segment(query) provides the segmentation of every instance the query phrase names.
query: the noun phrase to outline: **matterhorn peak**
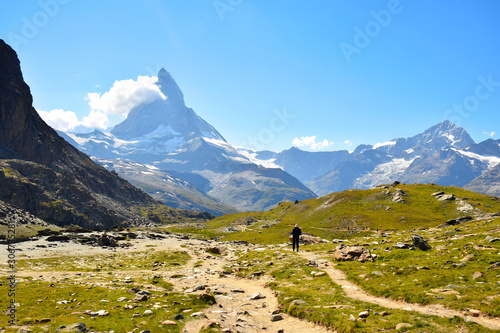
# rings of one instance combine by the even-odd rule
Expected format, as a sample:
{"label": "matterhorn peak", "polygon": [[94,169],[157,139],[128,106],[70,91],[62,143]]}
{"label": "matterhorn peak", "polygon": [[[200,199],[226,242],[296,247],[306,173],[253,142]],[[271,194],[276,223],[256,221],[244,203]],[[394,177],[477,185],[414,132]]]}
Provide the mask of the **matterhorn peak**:
{"label": "matterhorn peak", "polygon": [[174,104],[180,103],[184,106],[184,99],[183,94],[181,90],[175,81],[172,76],[166,69],[162,67],[158,73],[158,80],[156,84],[160,87],[161,92]]}

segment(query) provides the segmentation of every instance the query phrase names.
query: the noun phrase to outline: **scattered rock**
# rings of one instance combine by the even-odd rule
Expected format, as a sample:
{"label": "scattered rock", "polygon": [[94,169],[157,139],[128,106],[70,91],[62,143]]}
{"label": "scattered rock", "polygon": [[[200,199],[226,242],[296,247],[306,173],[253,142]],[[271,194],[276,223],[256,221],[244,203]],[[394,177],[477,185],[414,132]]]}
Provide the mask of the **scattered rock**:
{"label": "scattered rock", "polygon": [[271,321],[274,322],[278,321],[283,320],[283,318],[281,314],[275,314],[271,315]]}
{"label": "scattered rock", "polygon": [[469,313],[474,317],[479,317],[481,313],[479,310],[471,309],[469,309]]}
{"label": "scattered rock", "polygon": [[217,247],[210,247],[206,249],[206,253],[207,252],[214,254],[221,255],[222,253],[221,249]]}
{"label": "scattered rock", "polygon": [[356,320],[357,319],[353,316],[355,315],[350,314],[349,319],[351,321],[355,322]]}
{"label": "scattered rock", "polygon": [[177,325],[177,322],[170,320],[164,320],[166,321],[162,321],[161,324],[166,326],[169,325]]}
{"label": "scattered rock", "polygon": [[325,276],[327,274],[323,271],[319,272],[317,272],[314,274],[314,278],[315,277]]}
{"label": "scattered rock", "polygon": [[238,289],[231,289],[230,291],[233,293],[244,293],[246,292],[242,289],[236,288]]}
{"label": "scattered rock", "polygon": [[308,260],[306,264],[304,265],[311,267],[318,267],[318,265],[316,261],[312,260]]}
{"label": "scattered rock", "polygon": [[413,247],[410,244],[398,242],[394,244],[393,247],[399,249],[410,249]]}
{"label": "scattered rock", "polygon": [[473,249],[480,250],[495,250],[497,249],[491,246],[487,245],[484,245],[478,244],[473,246],[475,248]]}
{"label": "scattered rock", "polygon": [[472,205],[464,200],[457,200],[456,203],[458,212],[459,211],[465,213],[469,213],[473,212],[474,208]]}
{"label": "scattered rock", "polygon": [[451,201],[455,200],[455,198],[454,194],[444,194],[438,197],[438,201]]}
{"label": "scattered rock", "polygon": [[212,320],[208,322],[202,327],[202,330],[209,330],[210,328],[214,328],[218,326],[220,326],[217,321]]}
{"label": "scattered rock", "polygon": [[183,320],[184,318],[185,317],[181,314],[179,314],[175,316],[172,318],[175,320]]}
{"label": "scattered rock", "polygon": [[472,277],[474,280],[479,278],[483,276],[483,273],[478,271],[474,273]]}
{"label": "scattered rock", "polygon": [[97,243],[98,246],[107,247],[116,247],[117,245],[117,241],[113,238],[109,237],[105,232],[103,235],[98,238]]}
{"label": "scattered rock", "polygon": [[138,295],[140,294],[136,295],[136,296],[133,301],[136,302],[138,302],[147,301],[149,297],[147,296],[149,295]]}
{"label": "scattered rock", "polygon": [[155,313],[153,311],[148,309],[149,310],[145,310],[143,314],[143,316],[152,315]]}
{"label": "scattered rock", "polygon": [[364,312],[360,312],[358,315],[359,318],[367,318],[369,316],[369,312],[367,311],[362,311]]}
{"label": "scattered rock", "polygon": [[325,241],[319,237],[314,235],[308,234],[301,234],[299,238],[299,243],[302,244],[313,244],[324,243]]}
{"label": "scattered rock", "polygon": [[424,251],[426,251],[432,249],[432,247],[425,241],[423,237],[417,234],[415,234],[412,236],[413,244],[414,246]]}
{"label": "scattered rock", "polygon": [[473,217],[471,216],[462,216],[464,217],[459,217],[455,219],[451,219],[445,222],[446,225],[450,226],[460,224],[473,220]]}
{"label": "scattered rock", "polygon": [[399,203],[403,203],[404,201],[403,197],[405,196],[409,196],[403,190],[399,189],[398,190],[397,189],[393,195],[392,201],[395,202]]}
{"label": "scattered rock", "polygon": [[190,316],[190,317],[194,317],[199,318],[206,319],[208,318],[206,314],[202,312],[194,312],[196,313],[192,313]]}
{"label": "scattered rock", "polygon": [[69,325],[65,325],[61,326],[54,331],[54,333],[59,333],[78,332],[87,332],[88,330],[83,322],[79,322],[79,323]]}
{"label": "scattered rock", "polygon": [[300,299],[295,299],[297,300],[293,300],[290,304],[290,307],[298,305],[304,305],[308,304],[304,301]]}
{"label": "scattered rock", "polygon": [[259,293],[256,293],[251,295],[246,299],[251,300],[257,300],[266,298],[267,297]]}
{"label": "scattered rock", "polygon": [[55,235],[48,236],[46,240],[50,242],[57,241],[69,241],[71,238],[69,236],[60,234],[55,234]]}
{"label": "scattered rock", "polygon": [[343,244],[341,244],[336,248],[334,256],[336,260],[343,261],[354,261],[354,260],[362,262],[367,261],[374,261],[374,260],[369,250],[364,248],[360,246],[346,246]]}
{"label": "scattered rock", "polygon": [[475,256],[473,255],[475,254],[470,254],[466,256],[459,261],[466,262]]}

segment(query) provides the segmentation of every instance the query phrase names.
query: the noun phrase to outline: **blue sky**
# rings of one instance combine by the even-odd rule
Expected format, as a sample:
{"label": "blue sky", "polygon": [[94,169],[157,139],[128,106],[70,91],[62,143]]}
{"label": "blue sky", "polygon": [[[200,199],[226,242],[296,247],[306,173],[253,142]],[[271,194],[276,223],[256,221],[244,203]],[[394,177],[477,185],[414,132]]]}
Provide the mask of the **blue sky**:
{"label": "blue sky", "polygon": [[75,130],[81,130],[85,117],[105,114],[108,127],[123,119],[124,114],[112,115],[106,107],[90,106],[89,94],[96,93],[100,96],[111,90],[116,81],[137,80],[139,76],[154,76],[162,66],[171,73],[184,93],[186,104],[215,127],[231,144],[278,151],[290,148],[293,143],[306,150],[354,149],[359,143],[372,144],[419,133],[447,118],[463,127],[479,142],[491,137],[497,139],[500,133],[500,2],[407,0],[375,1],[287,0],[275,1],[253,0],[172,0],[116,1],[40,0],[36,1],[1,1],[0,6],[0,36],[15,49],[19,56],[25,80],[31,87],[35,108],[53,116],[65,117],[80,125]]}

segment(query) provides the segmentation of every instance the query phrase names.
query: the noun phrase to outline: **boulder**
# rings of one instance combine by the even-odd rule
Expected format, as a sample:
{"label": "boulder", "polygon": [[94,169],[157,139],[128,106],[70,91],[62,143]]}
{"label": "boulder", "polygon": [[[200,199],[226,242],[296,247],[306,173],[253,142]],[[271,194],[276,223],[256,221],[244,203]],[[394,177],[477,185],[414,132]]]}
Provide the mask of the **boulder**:
{"label": "boulder", "polygon": [[354,261],[354,260],[362,262],[367,261],[375,261],[371,254],[369,250],[364,248],[360,246],[345,246],[343,243],[336,248],[334,256],[336,260],[343,261]]}
{"label": "boulder", "polygon": [[471,216],[463,216],[458,218],[449,220],[445,222],[445,224],[450,226],[459,224],[473,220],[473,217]]}
{"label": "boulder", "polygon": [[358,315],[359,318],[367,318],[369,316],[369,312],[367,311],[362,311],[364,312],[360,312]]}
{"label": "boulder", "polygon": [[[301,245],[308,244],[314,244],[323,243],[326,241],[320,238],[320,237],[309,234],[303,234],[299,236],[299,244],[303,244]],[[292,242],[292,235],[289,236],[289,241]]]}
{"label": "boulder", "polygon": [[283,320],[283,318],[281,314],[275,314],[271,315],[271,321],[274,322],[278,321]]}
{"label": "boulder", "polygon": [[413,247],[410,244],[398,242],[393,245],[394,248],[401,249],[410,249]]}
{"label": "boulder", "polygon": [[415,234],[412,236],[413,244],[416,248],[422,249],[420,250],[426,251],[432,249],[432,247],[425,241],[423,237],[417,234]]}
{"label": "boulder", "polygon": [[455,198],[454,194],[444,194],[438,197],[438,201],[451,201],[455,200]]}
{"label": "boulder", "polygon": [[266,298],[267,297],[259,293],[256,293],[251,295],[248,298],[248,300],[258,300]]}
{"label": "boulder", "polygon": [[472,316],[475,317],[479,317],[481,313],[479,310],[474,309],[470,309],[469,311]]}
{"label": "boulder", "polygon": [[88,331],[85,324],[83,322],[79,322],[79,323],[68,325],[64,325],[57,328],[54,332],[55,333],[77,332],[86,332]]}

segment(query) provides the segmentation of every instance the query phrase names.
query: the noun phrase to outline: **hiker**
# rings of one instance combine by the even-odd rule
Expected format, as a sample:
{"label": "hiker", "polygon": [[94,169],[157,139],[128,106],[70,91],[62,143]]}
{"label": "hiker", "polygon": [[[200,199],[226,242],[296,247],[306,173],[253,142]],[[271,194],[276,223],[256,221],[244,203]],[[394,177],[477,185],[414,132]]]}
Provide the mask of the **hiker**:
{"label": "hiker", "polygon": [[300,236],[302,233],[300,228],[297,223],[291,232],[292,238],[292,250],[295,251],[295,246],[297,250],[298,253],[299,249],[299,242]]}

